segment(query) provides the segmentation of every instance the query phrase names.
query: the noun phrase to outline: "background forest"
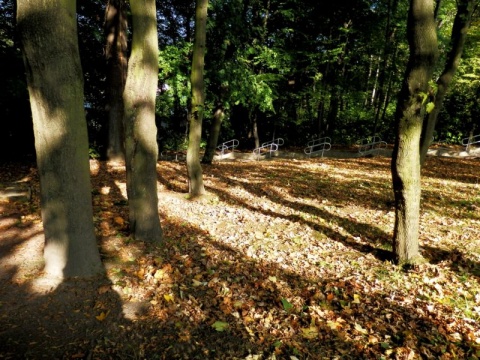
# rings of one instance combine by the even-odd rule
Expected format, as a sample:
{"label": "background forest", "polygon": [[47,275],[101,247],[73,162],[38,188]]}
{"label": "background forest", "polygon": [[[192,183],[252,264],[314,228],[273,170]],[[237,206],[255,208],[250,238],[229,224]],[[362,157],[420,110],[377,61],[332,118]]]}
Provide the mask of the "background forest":
{"label": "background forest", "polygon": [[[451,157],[426,156],[431,140],[455,144],[478,133],[478,27],[477,0],[346,1],[248,0],[145,1],[129,0],[0,0],[1,114],[0,167],[0,358],[129,359],[480,359],[480,183],[477,150],[459,152],[457,147],[441,148]],[[265,161],[248,161],[243,154],[211,163],[219,130],[221,142],[235,137],[247,151],[270,139],[282,137],[288,152]],[[318,158],[295,155],[311,138],[330,137],[334,145],[347,146],[374,134],[393,145],[371,156],[343,149]],[[186,150],[186,161],[158,161],[164,150]],[[201,167],[199,147],[206,148]]]}
{"label": "background forest", "polygon": [[[214,114],[219,111],[224,115],[219,141],[239,138],[241,147],[251,150],[255,145],[256,130],[261,142],[280,136],[284,138],[287,146],[303,146],[314,136],[331,136],[333,143],[348,145],[361,138],[375,134],[393,143],[395,106],[408,56],[406,29],[407,3],[396,1],[354,1],[344,0],[326,4],[316,1],[231,0],[227,1],[211,0],[209,6],[205,68],[206,96],[203,132],[206,141]],[[190,86],[189,77],[191,65],[195,3],[170,0],[157,2],[160,71],[158,84],[156,114],[160,150],[185,147]],[[105,155],[108,147],[108,97],[116,82],[107,76],[105,1],[85,0],[77,4],[79,41],[85,85],[85,109],[88,123],[91,154]],[[34,155],[31,120],[22,59],[15,27],[15,1],[0,0],[0,56],[2,85],[0,89],[0,115],[2,130],[0,134],[0,155]],[[477,54],[479,45],[478,14],[474,13],[461,62],[438,119],[435,140],[456,143],[478,129],[479,64]],[[457,9],[455,1],[443,0],[437,16],[440,56],[435,73],[435,78],[441,74],[449,47],[453,22]],[[127,8],[126,28],[127,42],[129,17]]]}

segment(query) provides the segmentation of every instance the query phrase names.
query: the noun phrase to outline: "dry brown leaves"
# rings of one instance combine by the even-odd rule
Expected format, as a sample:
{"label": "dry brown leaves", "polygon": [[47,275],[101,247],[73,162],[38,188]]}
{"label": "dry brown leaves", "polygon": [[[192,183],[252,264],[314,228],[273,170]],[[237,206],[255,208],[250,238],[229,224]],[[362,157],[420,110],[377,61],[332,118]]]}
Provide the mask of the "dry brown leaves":
{"label": "dry brown leaves", "polygon": [[[334,358],[403,359],[451,359],[480,357],[480,179],[478,159],[429,158],[422,177],[421,248],[429,263],[412,270],[404,270],[389,262],[394,219],[393,202],[388,158],[375,157],[366,159],[332,159],[252,161],[229,161],[204,167],[204,180],[209,195],[197,200],[188,200],[185,164],[170,162],[158,162],[159,207],[164,236],[161,247],[135,243],[128,236],[128,208],[125,196],[125,175],[122,165],[92,162],[93,196],[96,229],[101,240],[102,254],[112,286],[126,304],[142,304],[144,312],[123,313],[133,324],[131,329],[141,335],[129,340],[135,356],[149,358],[330,359]],[[97,345],[93,354],[103,358],[104,345]],[[105,311],[101,321],[110,321]]]}

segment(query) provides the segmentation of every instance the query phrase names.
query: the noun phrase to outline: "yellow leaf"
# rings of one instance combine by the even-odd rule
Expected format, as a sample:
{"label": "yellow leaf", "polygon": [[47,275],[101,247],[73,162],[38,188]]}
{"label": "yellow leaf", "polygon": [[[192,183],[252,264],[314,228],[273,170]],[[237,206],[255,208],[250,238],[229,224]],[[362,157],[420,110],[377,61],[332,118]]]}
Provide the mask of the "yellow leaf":
{"label": "yellow leaf", "polygon": [[336,330],[342,326],[339,322],[335,321],[327,321],[327,325],[333,330]]}
{"label": "yellow leaf", "polygon": [[104,321],[108,315],[110,311],[106,311],[108,312],[102,312],[95,318],[99,321]]}
{"label": "yellow leaf", "polygon": [[302,331],[302,337],[306,338],[307,339],[316,339],[318,336],[319,332],[317,327],[313,325],[312,324],[309,328],[305,328],[301,329]]}
{"label": "yellow leaf", "polygon": [[361,333],[366,335],[367,333],[368,335],[368,330],[364,329],[360,324],[356,323],[355,324],[355,330],[356,330]]}
{"label": "yellow leaf", "polygon": [[360,301],[360,296],[358,294],[354,294],[354,301],[353,299],[352,303],[358,304],[362,303]]}
{"label": "yellow leaf", "polygon": [[201,282],[197,280],[193,279],[192,281],[192,285],[195,287],[197,287],[203,284],[201,283],[203,282]]}
{"label": "yellow leaf", "polygon": [[159,269],[155,272],[154,277],[155,279],[159,279],[163,278],[164,274],[164,271],[161,269]]}
{"label": "yellow leaf", "polygon": [[173,302],[174,300],[174,295],[172,294],[164,294],[164,297],[167,302]]}

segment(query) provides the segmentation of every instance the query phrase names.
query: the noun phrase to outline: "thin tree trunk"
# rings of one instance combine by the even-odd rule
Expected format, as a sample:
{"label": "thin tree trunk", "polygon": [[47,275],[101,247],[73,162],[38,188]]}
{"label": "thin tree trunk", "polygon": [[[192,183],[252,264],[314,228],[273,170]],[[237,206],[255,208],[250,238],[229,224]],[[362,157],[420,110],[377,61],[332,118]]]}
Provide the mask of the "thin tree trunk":
{"label": "thin tree trunk", "polygon": [[414,264],[421,261],[421,256],[419,252],[418,236],[420,209],[420,195],[421,191],[420,176],[420,156],[419,147],[423,118],[425,111],[424,98],[429,90],[429,84],[438,55],[436,27],[433,15],[433,0],[411,0],[408,18],[407,31],[410,50],[410,54],[403,85],[400,93],[395,116],[396,124],[396,138],[392,161],[392,177],[395,200],[395,221],[393,243],[394,256],[397,262],[403,264]]}
{"label": "thin tree trunk", "polygon": [[108,115],[108,133],[107,156],[109,160],[124,160],[124,145],[123,118],[124,114],[123,93],[125,85],[127,72],[127,20],[125,12],[125,0],[109,0],[106,8],[104,25],[106,41],[105,53],[107,65],[106,78],[106,108]]}
{"label": "thin tree trunk", "polygon": [[189,142],[187,152],[187,167],[189,182],[189,193],[192,197],[204,195],[205,191],[203,181],[202,168],[200,162],[200,146],[202,130],[202,123],[204,115],[205,86],[204,81],[204,63],[206,40],[206,27],[208,0],[196,0],[195,35],[191,75],[191,82],[192,94],[191,109],[189,115]]}
{"label": "thin tree trunk", "polygon": [[[366,85],[365,89],[365,93],[364,108],[366,108],[371,102],[371,100],[372,96],[370,95],[369,86],[371,80],[370,79],[372,78],[374,57],[373,55],[370,55],[369,60],[370,58],[368,69],[369,69],[365,83]],[[369,103],[369,99],[370,97],[370,101]]]}
{"label": "thin tree trunk", "polygon": [[428,115],[424,122],[422,138],[420,147],[421,159],[421,164],[423,167],[430,144],[431,144],[439,113],[442,109],[445,96],[458,67],[462,56],[463,50],[471,20],[474,6],[474,0],[457,0],[458,8],[454,22],[451,35],[451,48],[448,54],[447,60],[443,71],[437,82],[438,87],[434,102],[434,108]]}
{"label": "thin tree trunk", "polygon": [[257,113],[255,110],[255,113],[252,118],[252,136],[254,140],[255,148],[261,147],[260,146],[260,140],[258,130],[258,126]]}
{"label": "thin tree trunk", "polygon": [[157,177],[156,167],[158,154],[158,148],[156,140],[155,107],[158,73],[158,46],[155,0],[149,0],[139,1],[133,0],[130,3],[132,15],[133,29],[132,50],[128,67],[128,72],[124,94],[125,114],[124,118],[127,184],[130,230],[136,240],[159,243],[162,239],[162,230],[160,224],[158,212]]}
{"label": "thin tree trunk", "polygon": [[398,4],[398,0],[388,1],[388,11],[387,22],[385,32],[385,42],[383,52],[382,60],[379,66],[378,86],[378,90],[375,95],[374,104],[375,112],[374,125],[372,133],[372,137],[376,135],[381,112],[383,107],[383,103],[386,96],[385,86],[386,82],[387,72],[391,73],[388,69],[389,62],[391,55],[393,46],[395,39],[395,29],[396,25],[391,25],[396,23],[392,20],[396,15]]}
{"label": "thin tree trunk", "polygon": [[221,124],[225,114],[224,113],[222,104],[218,104],[218,105],[213,117],[209,136],[207,144],[206,149],[202,162],[206,164],[211,164],[213,160],[215,154],[215,150],[217,146],[219,136],[221,127]]}
{"label": "thin tree trunk", "polygon": [[83,77],[78,48],[75,0],[18,0],[17,21],[22,43],[35,136],[35,144],[40,181],[41,210],[45,237],[44,254],[46,275],[59,278],[95,276],[103,271],[98,250],[94,231],[92,203],[89,170],[87,129],[83,101]]}

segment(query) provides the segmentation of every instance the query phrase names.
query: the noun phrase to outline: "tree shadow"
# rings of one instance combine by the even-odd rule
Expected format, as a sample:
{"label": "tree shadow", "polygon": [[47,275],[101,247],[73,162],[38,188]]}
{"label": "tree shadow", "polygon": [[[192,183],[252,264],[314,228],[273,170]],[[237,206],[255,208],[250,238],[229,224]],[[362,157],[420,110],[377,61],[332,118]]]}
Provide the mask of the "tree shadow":
{"label": "tree shadow", "polygon": [[[383,273],[370,273],[373,283],[377,276],[387,276],[400,283],[393,289],[377,288],[360,276],[345,277],[330,268],[306,263],[305,267],[317,267],[319,271],[306,272],[302,268],[295,269],[280,260],[269,261],[251,257],[235,244],[219,238],[191,223],[187,214],[181,218],[166,216],[162,221],[166,243],[161,247],[130,243],[120,236],[118,249],[102,249],[104,265],[121,268],[124,273],[115,278],[109,271],[109,279],[65,282],[53,290],[46,284],[27,281],[21,284],[6,283],[0,292],[0,306],[10,309],[8,316],[0,315],[0,353],[6,357],[37,358],[48,354],[49,358],[120,359],[140,358],[159,359],[224,359],[269,358],[288,359],[294,356],[299,359],[339,358],[346,359],[389,357],[406,358],[412,350],[415,355],[439,359],[445,350],[453,347],[460,357],[470,355],[476,346],[471,339],[456,343],[449,338],[450,333],[458,330],[463,335],[462,330],[445,328],[451,314],[446,308],[440,315],[429,313],[428,304],[416,298],[413,303],[405,302],[408,290],[401,288],[401,278],[397,278],[392,268],[386,267]],[[332,214],[315,206],[283,199],[285,205],[294,210],[323,216],[342,227],[355,226],[355,221]],[[226,201],[245,206],[253,212],[300,222],[306,226],[315,227],[315,221],[302,219],[296,214],[281,214],[241,202],[227,194],[219,193]],[[123,264],[115,263],[111,258],[127,247],[133,251]],[[246,191],[256,191],[260,196],[281,197],[277,190],[268,189],[269,193],[261,193],[259,189],[247,187]],[[331,231],[330,235],[348,243],[350,236],[320,227],[320,231]],[[118,173],[104,185],[113,185]],[[9,275],[19,271],[18,267],[10,267]],[[224,328],[215,327],[216,321],[225,324]],[[142,290],[141,294],[129,293],[132,289]],[[192,202],[179,196],[179,201]],[[369,224],[364,231],[373,231]],[[353,250],[365,253],[360,247]]]}
{"label": "tree shadow", "polygon": [[[352,218],[347,218],[337,215],[330,211],[321,208],[322,204],[317,201],[309,201],[303,197],[296,201],[287,199],[283,191],[286,184],[271,183],[270,179],[273,175],[268,170],[260,176],[254,172],[249,172],[249,182],[243,178],[233,179],[228,177],[219,171],[215,171],[215,177],[230,187],[240,187],[259,199],[263,199],[290,209],[286,214],[262,208],[262,204],[255,205],[233,195],[228,191],[212,186],[207,187],[209,191],[216,194],[224,201],[230,204],[239,205],[254,212],[262,213],[273,218],[280,218],[305,225],[320,233],[353,249],[374,255],[381,260],[393,260],[391,253],[376,246],[388,246],[391,242],[391,236],[375,226],[355,220],[352,213]],[[305,195],[306,190],[304,184],[295,184],[300,190],[289,188],[287,191],[290,197],[298,198]],[[323,198],[335,203],[336,199],[331,197],[336,191],[325,190],[325,194],[331,194]],[[307,220],[301,213],[311,215]],[[250,175],[254,178],[258,176],[257,180],[251,181]],[[322,221],[312,221],[311,219],[322,219]],[[289,169],[291,175],[294,169]],[[320,183],[327,181],[322,179]],[[353,195],[356,199],[358,194]]]}
{"label": "tree shadow", "polygon": [[[398,357],[406,356],[411,351],[419,355],[420,350],[434,358],[441,355],[442,347],[434,343],[452,344],[441,327],[444,320],[430,316],[427,310],[427,305],[419,301],[415,304],[403,303],[406,290],[398,289],[391,291],[378,289],[373,291],[353,277],[346,279],[332,272],[317,276],[301,275],[302,270],[294,271],[283,264],[251,258],[241,251],[213,237],[206,231],[191,225],[180,225],[173,222],[166,225],[166,235],[182,234],[183,242],[175,238],[165,247],[168,254],[165,261],[172,267],[169,272],[176,284],[169,289],[175,299],[176,306],[184,309],[181,315],[174,308],[168,321],[154,325],[158,331],[163,331],[164,327],[176,327],[176,333],[167,333],[175,339],[170,346],[165,346],[165,339],[154,334],[144,340],[151,346],[162,350],[163,358],[181,358],[180,352],[187,358],[235,359],[256,355],[260,358],[268,358],[274,354],[282,360],[295,356],[300,359],[335,358],[351,359],[366,358],[377,358],[382,355],[394,354]],[[460,353],[465,354],[475,347],[471,341],[455,345]],[[224,331],[216,331],[213,326],[218,321],[226,324]]]}
{"label": "tree shadow", "polygon": [[479,158],[473,159],[456,158],[454,157],[450,158],[446,157],[435,157],[427,157],[425,165],[422,169],[422,177],[425,176],[432,178],[436,178],[444,180],[456,181],[469,184],[480,184],[480,175],[474,169],[478,166]]}

